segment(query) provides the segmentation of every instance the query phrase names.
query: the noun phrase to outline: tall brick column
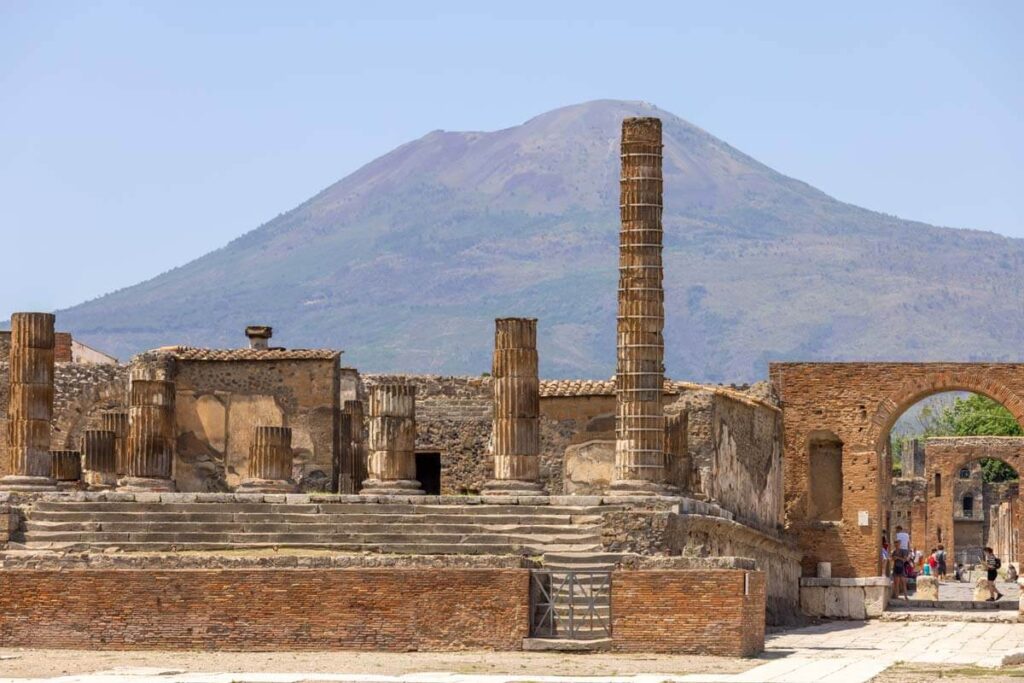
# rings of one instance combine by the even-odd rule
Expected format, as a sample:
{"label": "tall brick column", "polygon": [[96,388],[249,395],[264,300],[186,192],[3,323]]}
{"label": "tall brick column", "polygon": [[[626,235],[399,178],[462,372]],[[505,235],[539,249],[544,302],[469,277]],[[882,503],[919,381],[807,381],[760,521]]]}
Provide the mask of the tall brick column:
{"label": "tall brick column", "polygon": [[618,296],[616,391],[616,440],[612,492],[635,495],[668,492],[665,447],[665,420],[663,412],[664,304],[662,254],[662,126],[658,118],[628,118],[623,121],[621,145],[619,285]]}
{"label": "tall brick column", "polygon": [[297,489],[292,476],[292,464],[293,456],[291,444],[292,432],[291,428],[278,426],[255,426],[249,451],[247,478],[243,479],[237,490],[241,492],[293,492]]}
{"label": "tall brick column", "polygon": [[415,419],[415,401],[416,389],[414,385],[402,383],[376,385],[370,388],[369,409],[368,477],[363,483],[362,495],[416,495],[423,494],[420,483],[416,478],[415,453],[416,424]]}
{"label": "tall brick column", "polygon": [[367,460],[366,433],[363,402],[359,400],[348,400],[344,402],[343,413],[349,416],[350,428],[350,442],[352,465],[352,491],[355,492],[359,490],[363,482],[369,477]]}
{"label": "tall brick column", "polygon": [[539,482],[540,412],[538,357],[536,346],[536,318],[502,318],[495,321],[495,343],[492,366],[493,386],[493,438],[494,478],[484,486],[487,493],[511,495],[538,495],[543,491]]}
{"label": "tall brick column", "polygon": [[115,433],[115,468],[118,476],[126,475],[128,458],[127,445],[129,415],[128,411],[108,411],[101,414],[100,428],[105,431],[109,431]]}
{"label": "tall brick column", "polygon": [[81,451],[83,455],[83,480],[90,490],[99,490],[112,488],[117,485],[116,458],[116,435],[113,431],[105,430],[86,430],[83,434],[81,441]]}
{"label": "tall brick column", "polygon": [[125,476],[118,482],[119,486],[129,490],[174,491],[172,473],[175,433],[175,386],[173,381],[133,378],[129,390],[129,424],[127,444],[128,456]]}
{"label": "tall brick column", "polygon": [[0,489],[28,491],[53,489],[57,486],[51,475],[50,434],[54,395],[54,315],[46,313],[13,313],[11,320],[11,339],[9,372],[10,390],[8,410],[8,474],[0,480]]}

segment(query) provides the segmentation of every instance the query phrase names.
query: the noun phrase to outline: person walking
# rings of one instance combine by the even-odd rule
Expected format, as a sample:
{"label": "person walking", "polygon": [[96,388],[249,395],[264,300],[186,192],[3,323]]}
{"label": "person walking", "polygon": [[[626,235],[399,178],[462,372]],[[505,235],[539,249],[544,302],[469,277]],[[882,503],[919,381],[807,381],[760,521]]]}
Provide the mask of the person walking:
{"label": "person walking", "polygon": [[892,573],[893,591],[894,597],[902,597],[909,601],[906,573],[909,564],[908,559],[909,555],[909,551],[901,547],[897,542],[897,547],[893,552],[893,569]]}
{"label": "person walking", "polygon": [[996,586],[996,582],[998,575],[998,570],[1001,565],[1001,560],[994,555],[994,550],[990,547],[984,547],[983,563],[987,572],[987,583],[986,587],[989,592],[990,596],[986,601],[997,601],[1004,596],[999,592]]}

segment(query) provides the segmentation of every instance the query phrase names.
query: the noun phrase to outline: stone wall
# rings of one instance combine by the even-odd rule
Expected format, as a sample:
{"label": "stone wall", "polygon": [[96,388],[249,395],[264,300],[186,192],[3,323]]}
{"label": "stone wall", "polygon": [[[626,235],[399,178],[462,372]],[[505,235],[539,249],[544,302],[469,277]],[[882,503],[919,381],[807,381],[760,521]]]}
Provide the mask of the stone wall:
{"label": "stone wall", "polygon": [[0,570],[0,614],[4,614],[4,627],[0,631],[0,647],[30,647],[102,650],[154,649],[203,650],[322,650],[331,649],[401,651],[416,650],[518,650],[528,633],[529,571],[524,569],[357,568],[341,569],[116,570]]}
{"label": "stone wall", "polygon": [[672,553],[702,557],[715,557],[730,556],[750,558],[754,560],[756,568],[764,574],[766,587],[766,622],[773,625],[792,624],[798,622],[799,605],[800,553],[793,540],[779,535],[767,534],[724,517],[690,514],[672,514],[667,517],[664,533],[666,548]]}
{"label": "stone wall", "polygon": [[177,435],[174,476],[179,491],[226,491],[234,488],[247,476],[249,449],[255,425],[286,426],[292,428],[293,476],[304,491],[333,491],[335,456],[338,450],[338,413],[341,407],[337,359],[283,359],[240,361],[177,360],[175,374]]}
{"label": "stone wall", "polygon": [[680,392],[679,398],[665,408],[668,414],[686,414],[688,481],[677,481],[688,494],[715,502],[731,512],[744,523],[773,532],[781,529],[783,521],[782,415],[778,409],[767,403],[734,392],[710,388],[699,388]]}
{"label": "stone wall", "polygon": [[618,571],[613,574],[612,605],[612,633],[613,649],[626,652],[647,652],[720,655],[725,656],[752,656],[764,650],[765,579],[760,572],[720,569],[680,571],[664,570]]}
{"label": "stone wall", "polygon": [[[54,406],[51,437],[51,446],[55,449],[78,449],[83,430],[99,427],[99,416],[104,410],[126,408],[127,392],[127,367],[114,365],[86,365],[70,363],[55,364],[54,389]],[[9,370],[7,361],[0,361],[0,455],[0,477],[7,473],[7,431],[6,427],[9,389]]]}

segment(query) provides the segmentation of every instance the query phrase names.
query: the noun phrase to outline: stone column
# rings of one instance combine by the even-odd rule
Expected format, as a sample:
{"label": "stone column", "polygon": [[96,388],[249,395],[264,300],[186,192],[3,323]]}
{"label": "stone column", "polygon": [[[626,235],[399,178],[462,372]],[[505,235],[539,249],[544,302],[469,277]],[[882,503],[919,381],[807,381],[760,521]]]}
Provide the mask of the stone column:
{"label": "stone column", "polygon": [[54,394],[54,315],[46,313],[13,313],[11,320],[11,339],[9,372],[10,392],[8,410],[8,474],[0,480],[0,489],[28,491],[54,489],[56,485],[51,476],[50,436]]}
{"label": "stone column", "polygon": [[292,428],[279,426],[255,426],[249,450],[248,467],[247,475],[236,490],[240,492],[290,493],[296,491],[296,485],[292,477],[292,464],[293,456],[291,444]]}
{"label": "stone column", "polygon": [[352,491],[358,491],[362,484],[369,476],[367,465],[367,454],[365,434],[364,406],[362,400],[348,400],[344,402],[343,413],[349,416],[351,441],[352,475]]}
{"label": "stone column", "polygon": [[68,450],[51,451],[51,476],[56,482],[58,489],[78,489],[81,485],[81,456],[80,451]]}
{"label": "stone column", "polygon": [[612,486],[613,493],[638,495],[666,492],[665,420],[663,412],[664,305],[662,255],[662,122],[656,118],[628,118],[623,121],[621,147],[619,288],[618,293],[616,393],[616,432],[615,465]]}
{"label": "stone column", "polygon": [[539,482],[540,412],[538,357],[536,346],[536,318],[505,318],[496,320],[494,349],[492,366],[493,386],[493,434],[494,478],[485,485],[486,493],[511,495],[538,495],[543,492]]}
{"label": "stone column", "polygon": [[127,490],[150,491],[174,491],[172,473],[175,433],[175,414],[174,410],[175,384],[171,381],[132,378],[129,392],[129,425],[127,443],[128,456],[125,476],[117,484]]}
{"label": "stone column", "polygon": [[83,455],[83,480],[90,490],[102,490],[111,488],[117,485],[116,458],[116,435],[113,431],[105,430],[85,430],[81,440],[81,451]]}
{"label": "stone column", "polygon": [[415,441],[416,435],[415,412],[415,385],[402,383],[376,385],[370,388],[369,410],[368,476],[360,493],[364,495],[422,495],[423,491],[416,477],[415,460]]}
{"label": "stone column", "polygon": [[109,431],[115,433],[115,467],[117,475],[121,477],[126,474],[128,457],[127,446],[129,415],[128,411],[108,411],[101,414],[100,428],[105,431]]}
{"label": "stone column", "polygon": [[355,493],[355,482],[353,478],[354,471],[352,433],[352,415],[342,410],[338,416],[338,439],[337,492],[341,494],[350,494]]}

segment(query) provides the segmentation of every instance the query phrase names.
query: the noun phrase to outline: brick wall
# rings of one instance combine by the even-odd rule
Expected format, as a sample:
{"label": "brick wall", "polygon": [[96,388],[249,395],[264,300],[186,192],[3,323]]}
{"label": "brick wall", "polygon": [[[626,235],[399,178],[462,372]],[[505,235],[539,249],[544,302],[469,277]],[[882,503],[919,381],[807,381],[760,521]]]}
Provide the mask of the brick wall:
{"label": "brick wall", "polygon": [[715,570],[649,570],[616,572],[613,576],[612,605],[612,647],[618,651],[750,656],[763,651],[765,630],[765,588],[764,573],[719,569]]}
{"label": "brick wall", "polygon": [[405,651],[479,649],[518,650],[528,630],[528,569],[408,569],[390,568],[347,570],[71,570],[9,570],[0,572],[0,647],[25,647],[95,649],[313,650],[330,649]]}
{"label": "brick wall", "polygon": [[[774,363],[770,364],[771,381],[782,402],[785,469],[785,508],[787,523],[799,535],[805,575],[812,576],[818,561],[830,561],[834,577],[864,577],[880,575],[881,569],[879,560],[885,495],[890,483],[884,454],[891,427],[907,408],[931,394],[956,390],[985,394],[1003,404],[1024,424],[1024,365],[1007,363]],[[808,516],[810,481],[808,443],[815,431],[832,432],[843,444],[843,493],[841,521],[816,522]],[[867,513],[868,525],[859,524],[860,512]]]}

